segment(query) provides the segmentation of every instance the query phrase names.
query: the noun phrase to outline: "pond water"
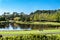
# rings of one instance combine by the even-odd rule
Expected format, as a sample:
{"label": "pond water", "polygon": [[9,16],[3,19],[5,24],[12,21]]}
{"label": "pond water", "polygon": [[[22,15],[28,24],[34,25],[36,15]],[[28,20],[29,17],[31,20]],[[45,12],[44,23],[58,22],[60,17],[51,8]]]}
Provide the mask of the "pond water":
{"label": "pond water", "polygon": [[54,26],[48,25],[50,26],[46,25],[26,25],[22,24],[21,26],[21,24],[11,23],[7,23],[5,24],[0,24],[0,30],[42,30],[46,29],[44,30],[52,29],[56,29],[60,28],[59,26]]}

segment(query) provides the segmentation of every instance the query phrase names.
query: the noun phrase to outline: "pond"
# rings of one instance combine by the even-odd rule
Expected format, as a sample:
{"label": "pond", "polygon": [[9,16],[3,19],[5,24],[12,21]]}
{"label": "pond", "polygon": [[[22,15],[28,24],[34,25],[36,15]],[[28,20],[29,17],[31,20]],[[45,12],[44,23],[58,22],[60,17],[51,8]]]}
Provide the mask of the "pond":
{"label": "pond", "polygon": [[60,27],[58,26],[45,25],[30,25],[26,24],[28,25],[22,24],[10,23],[4,23],[6,24],[2,23],[4,24],[0,24],[0,30],[42,30],[46,29],[44,30],[53,29],[59,29]]}

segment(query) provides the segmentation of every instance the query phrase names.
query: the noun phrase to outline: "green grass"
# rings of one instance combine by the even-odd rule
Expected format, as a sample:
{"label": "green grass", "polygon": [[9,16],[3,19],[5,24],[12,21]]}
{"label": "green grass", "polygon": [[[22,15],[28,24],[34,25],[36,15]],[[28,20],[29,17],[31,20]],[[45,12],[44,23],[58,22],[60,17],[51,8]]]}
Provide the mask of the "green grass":
{"label": "green grass", "polygon": [[[15,23],[22,24],[31,24],[42,25],[59,25],[60,27],[60,23],[56,22],[25,22],[19,21],[15,21]],[[0,23],[4,22],[8,22],[6,21],[0,21]],[[12,20],[12,22],[13,22],[13,21]]]}
{"label": "green grass", "polygon": [[[35,30],[25,31],[21,30],[23,31],[16,30],[16,31],[11,30],[7,31],[6,30],[2,31],[4,30],[0,31],[0,34],[37,34],[44,33],[42,34],[47,33],[51,33],[55,32],[55,33],[60,32],[60,29],[55,29],[57,30],[42,30],[44,31]],[[59,34],[60,34],[60,33],[59,33]]]}
{"label": "green grass", "polygon": [[0,40],[60,40],[60,34],[29,34],[25,35],[26,34],[22,35],[14,36],[16,35],[12,36],[10,36],[0,37]]}
{"label": "green grass", "polygon": [[42,25],[40,24],[47,25],[60,25],[60,23],[56,22],[22,22],[16,21],[16,23],[23,24],[37,24],[35,25],[39,24]]}
{"label": "green grass", "polygon": [[2,35],[4,37],[13,36],[26,35],[32,34],[37,35],[37,34],[44,35],[42,34],[46,35],[45,34],[49,35],[53,35],[57,34],[55,35],[60,34],[60,28],[59,30],[55,29],[57,30],[42,30],[44,31],[35,30],[25,31],[21,30],[23,31],[15,30],[7,30],[9,31],[6,30],[2,31],[4,30],[0,31],[0,35]]}
{"label": "green grass", "polygon": [[22,31],[24,30],[20,31],[16,30],[18,31],[9,30],[11,31],[0,31],[0,34],[31,34],[29,33],[33,34],[39,32],[37,30],[35,31],[36,30],[28,31]]}

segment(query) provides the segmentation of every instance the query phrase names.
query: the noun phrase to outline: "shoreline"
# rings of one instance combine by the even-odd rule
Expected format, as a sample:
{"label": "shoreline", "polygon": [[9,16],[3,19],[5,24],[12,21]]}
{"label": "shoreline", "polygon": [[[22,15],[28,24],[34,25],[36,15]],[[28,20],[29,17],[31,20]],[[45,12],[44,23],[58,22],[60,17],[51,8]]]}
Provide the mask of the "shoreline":
{"label": "shoreline", "polygon": [[20,24],[26,24],[37,25],[59,25],[60,27],[60,23],[56,22],[25,22],[15,21],[15,23]]}

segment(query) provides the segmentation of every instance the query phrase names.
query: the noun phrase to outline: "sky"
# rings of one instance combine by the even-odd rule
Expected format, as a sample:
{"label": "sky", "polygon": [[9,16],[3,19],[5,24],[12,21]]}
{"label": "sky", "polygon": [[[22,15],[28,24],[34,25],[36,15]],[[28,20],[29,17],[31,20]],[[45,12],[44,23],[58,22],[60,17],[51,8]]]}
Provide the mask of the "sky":
{"label": "sky", "polygon": [[0,0],[0,15],[4,13],[5,12],[11,12],[9,13],[15,12],[19,12],[17,13],[24,12],[26,14],[30,14],[30,13],[35,11],[38,10],[51,10],[60,9],[60,0]]}

